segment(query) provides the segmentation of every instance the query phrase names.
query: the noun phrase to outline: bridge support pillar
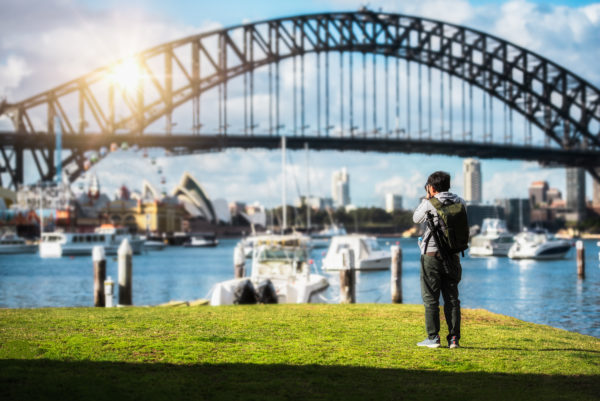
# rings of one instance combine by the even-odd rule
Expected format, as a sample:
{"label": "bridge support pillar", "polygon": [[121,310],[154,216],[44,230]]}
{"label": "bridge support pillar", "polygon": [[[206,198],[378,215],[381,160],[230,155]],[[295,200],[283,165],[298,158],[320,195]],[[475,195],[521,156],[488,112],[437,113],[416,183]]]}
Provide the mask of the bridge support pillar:
{"label": "bridge support pillar", "polygon": [[597,208],[600,208],[600,167],[594,169],[596,177],[593,177],[593,206]]}
{"label": "bridge support pillar", "polygon": [[22,185],[24,181],[24,162],[23,164],[24,156],[24,149],[18,146],[15,150],[15,178],[13,184],[16,190],[18,185]]}

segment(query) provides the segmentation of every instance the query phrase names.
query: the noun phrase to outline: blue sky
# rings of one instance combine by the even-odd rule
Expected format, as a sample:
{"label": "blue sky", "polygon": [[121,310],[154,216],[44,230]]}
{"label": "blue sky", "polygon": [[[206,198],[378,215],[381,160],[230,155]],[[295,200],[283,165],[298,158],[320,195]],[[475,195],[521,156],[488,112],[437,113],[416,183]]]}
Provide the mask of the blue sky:
{"label": "blue sky", "polygon": [[[3,12],[0,16],[0,94],[16,101],[67,81],[126,54],[208,29],[295,14],[357,9],[365,3],[373,9],[417,15],[461,24],[486,31],[528,48],[556,61],[599,86],[600,78],[597,62],[600,58],[600,3],[588,1],[542,1],[530,0],[496,1],[430,0],[403,2],[389,0],[375,1],[334,0],[322,1],[170,1],[149,0],[143,1],[9,0],[3,2]],[[351,176],[351,200],[359,206],[382,206],[385,192],[396,192],[405,196],[405,207],[413,207],[421,193],[423,182],[431,171],[442,169],[452,173],[455,192],[462,194],[462,160],[458,158],[420,155],[310,152],[310,184],[313,195],[330,196],[330,175],[335,170],[346,166]],[[221,153],[167,158],[162,150],[151,151],[163,171],[167,189],[171,188],[186,169],[200,180],[211,197],[250,202],[257,200],[271,207],[280,201],[280,156],[278,152],[232,150]],[[499,160],[482,160],[484,199],[490,202],[499,197],[526,197],[528,184],[535,179],[545,179],[565,193],[565,169],[544,169],[533,163]],[[139,190],[142,178],[146,178],[158,187],[162,187],[156,168],[138,153],[129,151],[112,154],[92,169],[108,192],[123,184]],[[303,153],[290,152],[293,163],[289,168],[288,199],[295,199],[298,191],[305,192],[306,173]],[[591,181],[588,177],[588,197],[591,193]]]}

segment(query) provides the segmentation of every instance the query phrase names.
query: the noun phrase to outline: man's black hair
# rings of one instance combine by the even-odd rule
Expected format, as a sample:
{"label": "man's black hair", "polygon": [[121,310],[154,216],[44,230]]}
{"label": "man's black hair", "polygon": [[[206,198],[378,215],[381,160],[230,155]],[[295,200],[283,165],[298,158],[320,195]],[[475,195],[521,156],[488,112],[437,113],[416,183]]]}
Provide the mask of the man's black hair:
{"label": "man's black hair", "polygon": [[447,192],[450,188],[450,179],[451,179],[449,174],[443,171],[437,171],[428,176],[427,184],[433,187],[436,192]]}

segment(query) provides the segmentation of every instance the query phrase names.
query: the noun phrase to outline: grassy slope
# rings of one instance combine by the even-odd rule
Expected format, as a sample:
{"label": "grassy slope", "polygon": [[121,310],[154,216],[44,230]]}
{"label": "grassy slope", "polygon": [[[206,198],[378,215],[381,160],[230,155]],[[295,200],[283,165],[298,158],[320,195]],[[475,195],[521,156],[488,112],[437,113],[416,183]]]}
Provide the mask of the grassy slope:
{"label": "grassy slope", "polygon": [[232,307],[158,308],[0,310],[0,399],[128,399],[237,399],[241,398],[258,399],[421,399],[426,398],[463,399],[593,399],[600,394],[600,340],[479,310],[464,310],[462,349],[419,349],[414,345],[424,337],[422,306],[406,305],[273,305]]}

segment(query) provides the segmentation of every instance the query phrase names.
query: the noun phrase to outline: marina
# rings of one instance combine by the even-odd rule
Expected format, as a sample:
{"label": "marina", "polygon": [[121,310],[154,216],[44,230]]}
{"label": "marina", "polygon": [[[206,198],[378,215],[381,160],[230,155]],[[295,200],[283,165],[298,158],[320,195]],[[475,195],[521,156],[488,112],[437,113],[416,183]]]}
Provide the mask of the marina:
{"label": "marina", "polygon": [[[468,255],[462,259],[463,279],[459,286],[462,308],[481,308],[533,322],[600,337],[600,295],[597,290],[600,285],[600,273],[597,240],[585,240],[586,279],[578,279],[574,248],[570,250],[565,259],[548,261],[514,260],[504,257],[472,258]],[[211,290],[216,283],[234,278],[233,251],[240,239],[221,239],[218,247],[209,248],[189,248],[170,246],[159,252],[146,252],[133,256],[133,305],[156,305],[175,300],[191,300],[208,297]],[[91,258],[86,256],[43,259],[36,254],[0,255],[0,308],[76,307],[93,305],[93,271]],[[379,238],[378,242],[382,248],[388,248],[398,242],[402,248],[403,260],[402,290],[404,304],[421,304],[419,277],[419,253],[416,239]],[[356,272],[356,303],[390,303],[390,271]],[[327,278],[330,283],[323,297],[331,303],[339,302],[339,272],[322,271],[323,249],[313,249],[310,254],[318,272]],[[114,280],[118,275],[116,258],[108,258],[106,271]],[[468,335],[468,322],[465,322],[465,336]],[[249,273],[249,259],[245,263]]]}

